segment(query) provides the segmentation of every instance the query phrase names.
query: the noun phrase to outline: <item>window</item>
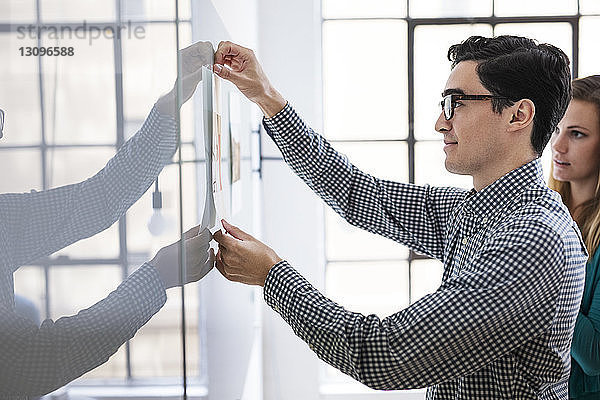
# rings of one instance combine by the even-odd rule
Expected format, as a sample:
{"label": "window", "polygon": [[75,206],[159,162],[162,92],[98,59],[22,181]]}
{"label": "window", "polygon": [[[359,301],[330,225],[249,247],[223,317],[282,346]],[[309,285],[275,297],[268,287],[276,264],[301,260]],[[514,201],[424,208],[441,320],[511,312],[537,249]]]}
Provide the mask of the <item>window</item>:
{"label": "window", "polygon": [[[22,1],[13,0],[0,3],[0,46],[3,50],[3,61],[0,65],[0,104],[7,114],[4,139],[0,143],[0,161],[4,173],[0,183],[0,192],[23,192],[32,189],[41,190],[72,183],[88,178],[103,167],[120,145],[137,131],[159,96],[169,91],[176,77],[176,33],[179,28],[179,46],[183,48],[191,43],[191,2],[180,1],[179,22],[175,21],[175,2],[155,0],[86,1],[85,5],[75,0]],[[120,221],[102,233],[76,243],[48,257],[21,268],[15,273],[15,291],[36,303],[43,319],[71,315],[103,298],[121,282],[128,273],[152,257],[160,247],[178,239],[179,175],[176,155],[173,164],[166,167],[160,175],[160,188],[163,194],[163,210],[170,223],[170,230],[160,237],[151,236],[146,226],[152,212],[151,191],[145,194]],[[181,294],[169,291],[167,304],[133,339],[105,364],[83,376],[79,383],[100,382],[104,383],[143,382],[172,382],[180,385],[182,372]],[[182,111],[184,216],[197,221],[198,203],[193,122],[194,110],[186,105]],[[200,381],[204,354],[201,354],[198,291],[198,285],[186,285],[186,323],[187,372],[190,380]],[[25,57],[20,55],[19,47],[55,46],[74,47],[75,57]],[[53,35],[51,27],[63,33]],[[98,37],[92,36],[92,28],[98,32]]]}
{"label": "window", "polygon": [[[519,34],[559,46],[570,58],[574,76],[584,76],[599,72],[600,59],[596,50],[596,39],[600,34],[600,9],[593,0],[530,1],[506,0],[410,1],[359,1],[322,0],[322,38],[324,106],[324,135],[358,167],[379,177],[420,184],[447,185],[472,188],[471,177],[454,175],[445,171],[441,137],[433,128],[440,111],[439,98],[450,71],[450,63],[446,57],[448,47],[472,35]],[[328,296],[354,311],[377,314],[385,317],[413,303],[426,294],[435,291],[441,282],[442,263],[416,255],[401,245],[350,226],[328,208],[325,213],[326,267],[326,288]],[[349,381],[345,376],[328,366],[323,376],[326,382]],[[550,166],[547,150],[542,159],[544,167]]]}

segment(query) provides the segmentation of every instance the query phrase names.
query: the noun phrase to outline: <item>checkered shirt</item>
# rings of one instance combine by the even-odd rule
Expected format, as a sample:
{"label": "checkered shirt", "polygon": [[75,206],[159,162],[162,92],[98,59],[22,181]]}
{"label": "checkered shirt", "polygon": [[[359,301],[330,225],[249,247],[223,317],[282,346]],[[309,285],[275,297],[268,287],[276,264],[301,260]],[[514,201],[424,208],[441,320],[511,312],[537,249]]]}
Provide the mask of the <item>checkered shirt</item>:
{"label": "checkered shirt", "polygon": [[587,254],[579,232],[559,196],[544,185],[539,159],[512,171],[478,192],[446,187],[419,186],[378,179],[359,170],[303,122],[288,104],[279,114],[264,121],[265,128],[280,149],[286,162],[326,203],[351,224],[399,242],[418,252],[443,261],[444,269],[441,287],[410,306],[384,319],[351,312],[325,297],[284,260],[271,269],[264,286],[264,298],[320,358],[357,380],[375,389],[390,390],[428,387],[427,399],[566,399],[570,364],[570,344],[582,294]]}
{"label": "checkered shirt", "polygon": [[[124,215],[127,210],[150,186],[166,163],[171,160],[177,145],[176,123],[172,117],[160,115],[155,106],[138,133],[125,143],[101,171],[83,182],[40,192],[0,194],[0,398],[17,399],[47,393],[62,386],[104,362],[163,306],[166,300],[165,290],[157,271],[146,263],[132,274],[104,299],[74,316],[64,317],[55,321],[48,319],[38,326],[15,313],[13,273],[18,267],[50,254],[81,239],[89,237],[107,228]],[[93,281],[79,284],[94,285]]]}

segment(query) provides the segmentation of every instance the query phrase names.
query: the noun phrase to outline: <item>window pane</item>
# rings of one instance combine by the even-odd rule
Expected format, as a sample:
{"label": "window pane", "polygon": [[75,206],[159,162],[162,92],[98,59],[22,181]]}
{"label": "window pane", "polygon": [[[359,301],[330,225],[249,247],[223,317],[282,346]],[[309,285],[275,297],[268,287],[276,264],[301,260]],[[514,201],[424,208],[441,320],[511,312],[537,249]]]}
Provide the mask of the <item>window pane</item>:
{"label": "window pane", "polygon": [[[164,307],[139,331],[131,342],[132,372],[135,377],[172,377],[181,375],[182,352],[181,343],[181,293],[177,288],[168,291],[168,299]],[[199,325],[199,283],[186,285],[186,352],[187,372],[189,376],[198,376],[200,370],[199,366],[200,360],[200,345],[198,329]]]}
{"label": "window pane", "polygon": [[325,223],[326,253],[327,259],[331,261],[354,260],[365,260],[372,259],[377,260],[404,259],[408,259],[408,250],[405,246],[379,235],[374,234],[353,226],[348,223],[344,220],[330,208],[328,206],[325,211]]}
{"label": "window pane", "polygon": [[19,47],[30,47],[38,45],[35,40],[25,38],[19,34],[7,33],[0,33],[0,49],[3,49],[2,58],[0,65],[0,109],[5,111],[4,137],[0,141],[0,146],[5,145],[39,144],[41,139],[41,123],[40,100],[38,72],[38,59],[34,57],[25,57],[20,55]]}
{"label": "window pane", "polygon": [[32,189],[41,190],[42,186],[41,170],[41,155],[39,151],[26,149],[22,150],[13,150],[0,150],[0,171],[2,171],[2,179],[0,179],[0,193],[13,192],[27,192]]}
{"label": "window pane", "polygon": [[[515,35],[528,37],[536,40],[540,43],[548,43],[558,47],[566,53],[572,63],[572,29],[570,23],[518,23],[516,24],[500,24],[495,27],[494,31],[494,35]],[[521,5],[523,2],[519,2]]]}
{"label": "window pane", "polygon": [[[49,298],[51,318],[55,320],[63,316],[73,315],[82,309],[87,308],[104,298],[119,285],[122,279],[121,270],[118,266],[57,266],[51,268],[49,274]],[[125,349],[123,345],[117,353],[110,358],[108,362],[84,375],[83,379],[88,378],[117,378],[125,376]]]}
{"label": "window pane", "polygon": [[[406,248],[390,240],[349,225],[340,217],[327,207],[326,214],[326,235],[327,257],[331,260],[349,260],[374,259],[407,258],[407,252]],[[405,182],[408,182],[408,159],[406,142],[388,142],[386,143],[333,143],[335,148],[346,155],[352,163],[362,170],[379,178]]]}
{"label": "window pane", "polygon": [[490,16],[492,13],[492,0],[455,0],[451,2],[446,0],[440,0],[418,1],[412,0],[410,3],[410,14],[412,18],[456,17]]}
{"label": "window pane", "polygon": [[78,379],[82,382],[92,379],[105,379],[126,378],[126,346],[122,345],[116,353],[110,357],[107,362],[93,369]]}
{"label": "window pane", "polygon": [[495,3],[495,14],[498,16],[518,16],[541,15],[571,15],[577,13],[577,0],[531,0],[527,1],[515,0],[497,0]]}
{"label": "window pane", "polygon": [[367,315],[375,314],[383,318],[401,310],[408,306],[408,265],[407,261],[387,262],[374,262],[362,263],[328,263],[326,270],[326,290],[327,296],[349,310]]}
{"label": "window pane", "polygon": [[[34,22],[36,18],[35,0],[4,0],[0,2],[0,21],[13,23],[20,22]],[[6,47],[0,47],[1,49]]]}
{"label": "window pane", "polygon": [[[408,254],[406,248],[386,238],[368,232],[350,225],[327,207],[326,216],[326,235],[327,257],[331,260],[347,260],[407,258]],[[407,144],[403,142],[379,142],[377,143],[333,143],[336,149],[346,155],[353,164],[365,172],[373,175],[378,178],[404,182],[408,182],[408,163]]]}
{"label": "window pane", "polygon": [[595,74],[600,74],[600,53],[598,50],[598,39],[600,36],[600,17],[582,17],[580,20],[579,55],[579,77],[584,77]]}
{"label": "window pane", "polygon": [[47,150],[47,155],[48,187],[58,187],[83,181],[91,177],[101,170],[115,153],[114,147],[95,147],[93,148],[51,148]]}
{"label": "window pane", "polygon": [[43,63],[45,100],[46,104],[47,143],[69,144],[74,143],[91,143],[112,144],[116,143],[116,118],[113,43],[112,39],[99,38],[90,43],[87,39],[72,38],[52,39],[46,36],[43,41],[43,46],[52,46],[73,47],[75,56],[43,57]]}
{"label": "window pane", "polygon": [[332,146],[338,151],[346,155],[351,163],[361,170],[378,178],[396,181],[408,182],[408,150],[406,142],[365,142],[361,143],[332,143]]}
{"label": "window pane", "polygon": [[43,267],[35,266],[21,266],[14,274],[14,288],[15,294],[22,296],[34,303],[41,318],[43,320],[45,316],[45,279]]}
{"label": "window pane", "polygon": [[358,17],[362,18],[373,17],[406,17],[406,0],[374,0],[370,1],[360,0],[323,0],[322,8],[323,12],[323,18],[349,18]]}
{"label": "window pane", "polygon": [[[175,1],[171,0],[167,1],[163,0],[121,0],[122,14],[122,18],[128,18],[137,20],[141,19],[148,20],[175,20]],[[191,14],[191,0],[183,0],[179,2],[179,19],[189,19]]]}
{"label": "window pane", "polygon": [[[145,34],[143,40],[135,37],[122,39],[123,59],[124,112],[126,120],[136,120],[143,121],[158,98],[173,88],[177,73],[176,30],[174,24],[159,23],[161,24],[147,24],[140,26],[144,28]],[[180,28],[180,44],[182,48],[191,44],[191,29],[190,24],[183,24]]]}
{"label": "window pane", "polygon": [[[331,21],[323,23],[323,62],[324,92],[324,122],[326,137],[333,139],[378,139],[403,138],[407,136],[407,98],[406,23],[402,21],[385,21]],[[373,55],[384,55],[385,62],[374,68]],[[381,73],[377,68],[383,68],[388,73]]]}
{"label": "window pane", "polygon": [[472,178],[467,175],[459,175],[448,172],[445,167],[445,154],[443,150],[444,143],[441,140],[433,142],[423,142],[415,144],[415,183],[420,184],[429,184],[435,186],[452,186],[465,188],[469,189],[472,188]]}
{"label": "window pane", "polygon": [[430,259],[432,260],[415,260],[411,262],[411,303],[415,302],[427,294],[435,292],[441,284],[443,269],[442,263],[437,260]]}
{"label": "window pane", "polygon": [[415,101],[415,139],[440,139],[441,135],[435,131],[434,124],[441,112],[440,104],[441,94],[451,70],[451,64],[447,57],[447,51],[450,46],[461,42],[472,35],[491,36],[492,30],[490,25],[478,24],[466,25],[430,26],[416,26],[415,31],[415,52],[414,61],[415,91],[414,95]]}
{"label": "window pane", "polygon": [[[128,252],[137,253],[140,262],[146,261],[153,256],[162,247],[179,239],[179,178],[177,165],[169,165],[164,168],[159,177],[159,188],[162,194],[162,207],[159,218],[164,230],[160,236],[152,236],[147,225],[154,212],[152,205],[152,198],[153,186],[130,208],[127,214],[127,224]],[[203,208],[204,196],[198,201],[195,167],[192,163],[183,165],[183,210],[184,230],[189,229],[199,223],[198,208],[200,200]]]}
{"label": "window pane", "polygon": [[596,14],[600,13],[600,2],[597,0],[579,0],[580,8],[580,13],[583,14]]}
{"label": "window pane", "polygon": [[[114,154],[114,148],[102,148],[49,149],[47,154],[48,187],[57,187],[83,181],[99,172]],[[114,224],[110,228],[91,237],[77,242],[57,252],[56,255],[65,255],[70,257],[93,258],[118,258],[119,251],[118,225]]]}
{"label": "window pane", "polygon": [[115,12],[115,2],[103,0],[88,0],[84,1],[78,0],[45,0],[40,4],[41,16],[42,21],[46,23],[67,21],[84,24],[82,22],[93,21],[112,22],[116,19]]}
{"label": "window pane", "polygon": [[49,275],[49,296],[51,319],[57,319],[63,316],[73,315],[82,309],[87,308],[104,298],[117,287],[122,280],[121,270],[119,266],[111,265],[95,265],[93,266],[55,266],[50,268]]}

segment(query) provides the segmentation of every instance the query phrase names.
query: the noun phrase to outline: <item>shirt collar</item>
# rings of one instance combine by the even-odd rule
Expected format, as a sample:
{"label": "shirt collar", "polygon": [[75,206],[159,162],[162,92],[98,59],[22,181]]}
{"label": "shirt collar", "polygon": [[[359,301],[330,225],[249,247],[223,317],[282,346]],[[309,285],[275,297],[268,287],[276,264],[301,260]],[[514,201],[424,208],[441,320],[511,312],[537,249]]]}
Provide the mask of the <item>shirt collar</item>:
{"label": "shirt collar", "polygon": [[472,189],[467,193],[463,202],[465,212],[478,216],[485,214],[491,215],[503,208],[508,204],[520,197],[519,194],[532,183],[542,181],[543,183],[543,173],[540,160],[538,158],[521,166],[509,172],[498,179],[478,192]]}

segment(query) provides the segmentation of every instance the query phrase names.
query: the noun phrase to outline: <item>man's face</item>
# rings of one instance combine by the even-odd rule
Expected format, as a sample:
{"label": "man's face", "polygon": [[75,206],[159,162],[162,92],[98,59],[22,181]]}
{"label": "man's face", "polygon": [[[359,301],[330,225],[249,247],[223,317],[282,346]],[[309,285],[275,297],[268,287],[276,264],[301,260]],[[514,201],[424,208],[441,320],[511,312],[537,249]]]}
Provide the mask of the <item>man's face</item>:
{"label": "man's face", "polygon": [[[448,171],[453,173],[476,176],[493,167],[503,152],[503,148],[499,144],[499,131],[502,127],[503,123],[502,115],[494,112],[492,108],[491,100],[462,100],[457,102],[453,117],[446,121],[442,111],[435,125],[436,130],[444,135],[444,151],[446,155],[445,166]],[[476,71],[477,62],[472,61],[462,61],[452,71],[447,81],[444,91],[444,95],[448,94],[489,95],[489,91],[482,86]]]}

